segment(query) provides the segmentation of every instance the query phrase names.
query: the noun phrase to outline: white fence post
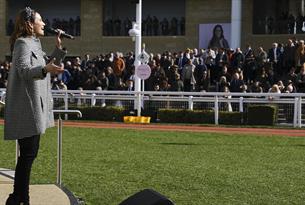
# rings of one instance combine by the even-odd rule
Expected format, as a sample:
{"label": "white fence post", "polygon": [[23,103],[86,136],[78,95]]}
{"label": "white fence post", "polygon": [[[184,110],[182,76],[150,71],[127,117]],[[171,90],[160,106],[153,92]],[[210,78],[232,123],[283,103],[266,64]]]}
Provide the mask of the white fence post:
{"label": "white fence post", "polygon": [[189,110],[193,110],[193,96],[189,96],[188,99],[188,108]]}
{"label": "white fence post", "polygon": [[77,101],[77,106],[81,106],[82,102],[81,104],[81,98],[78,98]]}
{"label": "white fence post", "polygon": [[298,113],[298,103],[299,99],[300,98],[296,97],[294,99],[294,110],[293,123],[293,127],[297,127],[298,121],[297,123],[298,119],[298,115],[297,117]]}
{"label": "white fence post", "polygon": [[[67,90],[65,93],[64,100],[64,109],[67,110],[68,110],[68,102],[69,98]],[[68,120],[68,116],[69,115],[65,114],[65,120]]]}
{"label": "white fence post", "polygon": [[136,95],[136,99],[137,103],[136,102],[137,110],[137,116],[141,116],[141,94],[139,91]]}
{"label": "white fence post", "polygon": [[16,141],[16,147],[15,160],[16,165],[17,164],[19,156],[20,156],[20,149],[19,144],[17,139]]}
{"label": "white fence post", "polygon": [[218,102],[219,104],[218,100],[218,96],[216,94],[215,99],[214,107],[215,119],[215,125],[218,125],[219,124],[218,120],[219,122],[219,107]]}
{"label": "white fence post", "polygon": [[298,107],[298,127],[301,128],[302,126],[302,97],[299,98]]}
{"label": "white fence post", "polygon": [[239,100],[239,112],[243,113],[243,97],[240,97]]}
{"label": "white fence post", "polygon": [[91,97],[91,107],[95,106],[96,104],[96,99],[95,98],[96,94],[94,92]]}

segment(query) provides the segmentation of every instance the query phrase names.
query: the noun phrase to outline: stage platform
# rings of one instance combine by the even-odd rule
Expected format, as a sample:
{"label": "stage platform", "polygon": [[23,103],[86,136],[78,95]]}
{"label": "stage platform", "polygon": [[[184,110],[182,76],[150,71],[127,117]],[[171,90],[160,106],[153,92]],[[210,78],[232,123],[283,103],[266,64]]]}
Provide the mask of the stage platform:
{"label": "stage platform", "polygon": [[[54,184],[48,184],[44,185],[30,185],[30,193],[31,205],[76,205],[77,201],[74,196],[70,194],[67,190],[63,191],[61,188]],[[7,198],[10,193],[12,192],[13,188],[13,183],[14,171],[8,170],[9,169],[0,168],[0,204],[4,205]]]}

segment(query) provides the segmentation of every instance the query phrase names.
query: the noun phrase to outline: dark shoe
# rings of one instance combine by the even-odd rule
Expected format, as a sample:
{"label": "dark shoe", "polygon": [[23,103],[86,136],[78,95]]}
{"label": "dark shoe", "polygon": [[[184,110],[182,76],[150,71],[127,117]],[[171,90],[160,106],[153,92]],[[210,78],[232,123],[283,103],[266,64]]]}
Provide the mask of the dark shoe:
{"label": "dark shoe", "polygon": [[14,194],[10,194],[7,200],[5,205],[30,205],[29,202],[21,202],[19,197]]}
{"label": "dark shoe", "polygon": [[13,194],[10,194],[7,200],[5,205],[19,205],[20,204],[20,200],[19,197]]}

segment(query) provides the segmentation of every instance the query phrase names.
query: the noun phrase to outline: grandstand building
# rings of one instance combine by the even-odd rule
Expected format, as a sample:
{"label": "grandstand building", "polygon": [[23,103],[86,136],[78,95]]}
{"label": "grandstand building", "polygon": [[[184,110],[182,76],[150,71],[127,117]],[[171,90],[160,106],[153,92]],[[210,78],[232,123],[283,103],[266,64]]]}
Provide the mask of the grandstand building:
{"label": "grandstand building", "polygon": [[[288,38],[305,39],[304,10],[304,0],[271,0],[267,1],[259,0],[143,0],[143,42],[149,52],[178,51],[188,48],[206,48],[213,31],[213,27],[218,24],[222,26],[230,48],[238,47],[245,48],[247,44],[251,44],[254,48],[261,46],[269,48],[273,42],[281,42],[286,43]],[[10,56],[9,43],[9,34],[12,29],[11,23],[17,11],[27,5],[40,12],[44,19],[48,19],[50,25],[57,25],[52,22],[55,18],[60,22],[65,24],[65,28],[77,35],[75,40],[65,40],[64,45],[68,48],[70,56],[82,56],[86,53],[94,55],[111,51],[120,51],[125,52],[134,50],[134,43],[132,39],[126,32],[131,25],[131,21],[135,18],[136,8],[134,0],[52,0],[52,4],[44,0],[0,0],[0,47],[1,59]],[[42,39],[44,50],[50,53],[54,45],[54,39],[47,36]]]}

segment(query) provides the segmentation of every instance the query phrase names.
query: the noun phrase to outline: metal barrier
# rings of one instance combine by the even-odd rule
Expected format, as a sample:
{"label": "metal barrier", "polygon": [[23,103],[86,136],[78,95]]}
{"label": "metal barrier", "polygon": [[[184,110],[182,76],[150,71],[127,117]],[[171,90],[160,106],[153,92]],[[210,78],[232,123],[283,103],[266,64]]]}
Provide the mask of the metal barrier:
{"label": "metal barrier", "polygon": [[81,118],[82,117],[82,113],[78,110],[53,110],[53,113],[59,115],[58,122],[58,131],[57,148],[57,183],[61,188],[62,182],[62,120],[61,115],[63,114],[67,115],[68,114],[77,114],[77,116]]}
{"label": "metal barrier", "polygon": [[[59,115],[58,122],[58,127],[57,145],[57,181],[56,181],[59,186],[63,185],[62,184],[62,120],[61,115],[63,114],[67,115],[68,114],[77,114],[77,116],[81,118],[82,117],[82,113],[78,110],[53,110],[53,113]],[[20,151],[17,139],[16,141],[16,152],[15,159],[15,161],[17,165],[19,154],[20,156]]]}
{"label": "metal barrier", "polygon": [[[78,114],[76,115],[80,118],[82,117],[82,113],[78,110],[53,110],[53,113],[59,115],[58,122],[58,130],[57,149],[57,183],[60,187],[62,184],[62,120],[61,115],[63,114],[67,115],[68,114]],[[16,144],[15,161],[17,165],[19,154],[20,156],[20,149],[18,144],[18,140],[16,140]],[[0,101],[0,104],[5,105],[5,103],[2,98]]]}

